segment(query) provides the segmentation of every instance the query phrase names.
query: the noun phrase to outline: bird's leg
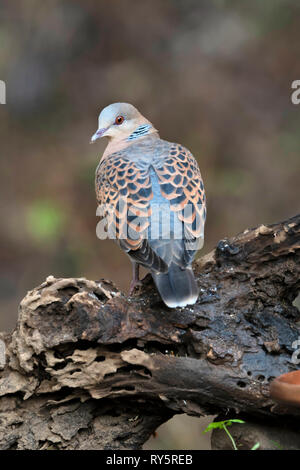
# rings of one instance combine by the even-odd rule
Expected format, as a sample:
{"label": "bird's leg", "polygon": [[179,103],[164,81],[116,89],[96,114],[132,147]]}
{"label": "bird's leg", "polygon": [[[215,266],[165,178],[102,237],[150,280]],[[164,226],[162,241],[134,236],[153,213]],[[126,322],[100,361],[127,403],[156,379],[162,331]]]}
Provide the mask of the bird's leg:
{"label": "bird's leg", "polygon": [[133,271],[132,274],[132,280],[130,286],[129,292],[129,296],[132,295],[133,292],[136,286],[140,284],[139,275],[139,264],[134,262],[132,262]]}

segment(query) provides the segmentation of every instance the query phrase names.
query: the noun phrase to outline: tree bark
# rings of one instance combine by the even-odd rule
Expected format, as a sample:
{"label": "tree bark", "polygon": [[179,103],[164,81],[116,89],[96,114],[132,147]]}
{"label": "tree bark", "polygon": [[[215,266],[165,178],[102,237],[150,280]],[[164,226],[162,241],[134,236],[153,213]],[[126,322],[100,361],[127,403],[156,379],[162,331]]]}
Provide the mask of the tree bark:
{"label": "tree bark", "polygon": [[169,309],[162,303],[149,276],[129,299],[108,281],[90,281],[83,278],[57,279],[51,276],[42,284],[28,293],[20,305],[18,322],[13,334],[2,333],[0,344],[0,449],[139,449],[159,425],[179,412],[195,416],[220,414],[229,418],[240,416],[246,421],[286,427],[292,433],[300,424],[300,409],[287,408],[273,402],[269,395],[269,383],[274,377],[299,368],[292,360],[293,342],[300,338],[300,315],[293,302],[300,289],[300,214],[289,220],[269,226],[263,225],[219,242],[215,250],[196,261],[194,266],[201,292],[196,305],[185,308]]}

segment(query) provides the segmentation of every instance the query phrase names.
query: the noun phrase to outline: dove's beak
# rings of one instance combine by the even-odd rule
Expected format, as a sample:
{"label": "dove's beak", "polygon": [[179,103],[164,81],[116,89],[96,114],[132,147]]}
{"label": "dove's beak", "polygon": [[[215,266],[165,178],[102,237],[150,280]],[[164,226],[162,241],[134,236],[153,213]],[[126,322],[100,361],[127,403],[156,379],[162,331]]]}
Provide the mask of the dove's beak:
{"label": "dove's beak", "polygon": [[104,136],[105,132],[109,129],[107,128],[99,128],[91,138],[91,143],[93,143],[98,139]]}

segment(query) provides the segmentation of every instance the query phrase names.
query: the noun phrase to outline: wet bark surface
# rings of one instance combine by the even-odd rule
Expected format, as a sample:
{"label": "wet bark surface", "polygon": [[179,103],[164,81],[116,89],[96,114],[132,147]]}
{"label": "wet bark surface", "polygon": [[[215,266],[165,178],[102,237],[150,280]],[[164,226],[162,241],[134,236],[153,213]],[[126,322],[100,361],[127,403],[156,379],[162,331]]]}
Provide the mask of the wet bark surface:
{"label": "wet bark surface", "polygon": [[[55,279],[50,275],[43,284],[29,292],[20,304],[18,323],[12,334],[0,334],[0,449],[139,449],[158,426],[179,412],[199,417],[206,414],[221,414],[228,418],[242,416],[248,421],[286,427],[292,433],[299,428],[300,410],[284,407],[273,402],[269,394],[269,382],[277,376],[299,368],[292,360],[294,352],[293,344],[300,336],[300,315],[293,302],[300,289],[300,215],[281,223],[249,229],[233,238],[220,240],[215,250],[198,260],[194,266],[200,289],[198,304],[186,308],[170,309],[164,306],[149,276],[130,298],[120,293],[109,280],[92,281],[81,278]],[[218,440],[217,448],[223,448]]]}

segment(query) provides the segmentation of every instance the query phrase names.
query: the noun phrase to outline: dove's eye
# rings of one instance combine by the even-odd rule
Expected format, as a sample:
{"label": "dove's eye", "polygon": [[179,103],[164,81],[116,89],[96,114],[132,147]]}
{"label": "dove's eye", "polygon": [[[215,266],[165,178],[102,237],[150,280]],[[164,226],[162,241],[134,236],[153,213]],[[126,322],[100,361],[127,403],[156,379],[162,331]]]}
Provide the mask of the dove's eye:
{"label": "dove's eye", "polygon": [[116,117],[115,122],[114,124],[119,125],[123,123],[124,119],[124,117],[120,115]]}

